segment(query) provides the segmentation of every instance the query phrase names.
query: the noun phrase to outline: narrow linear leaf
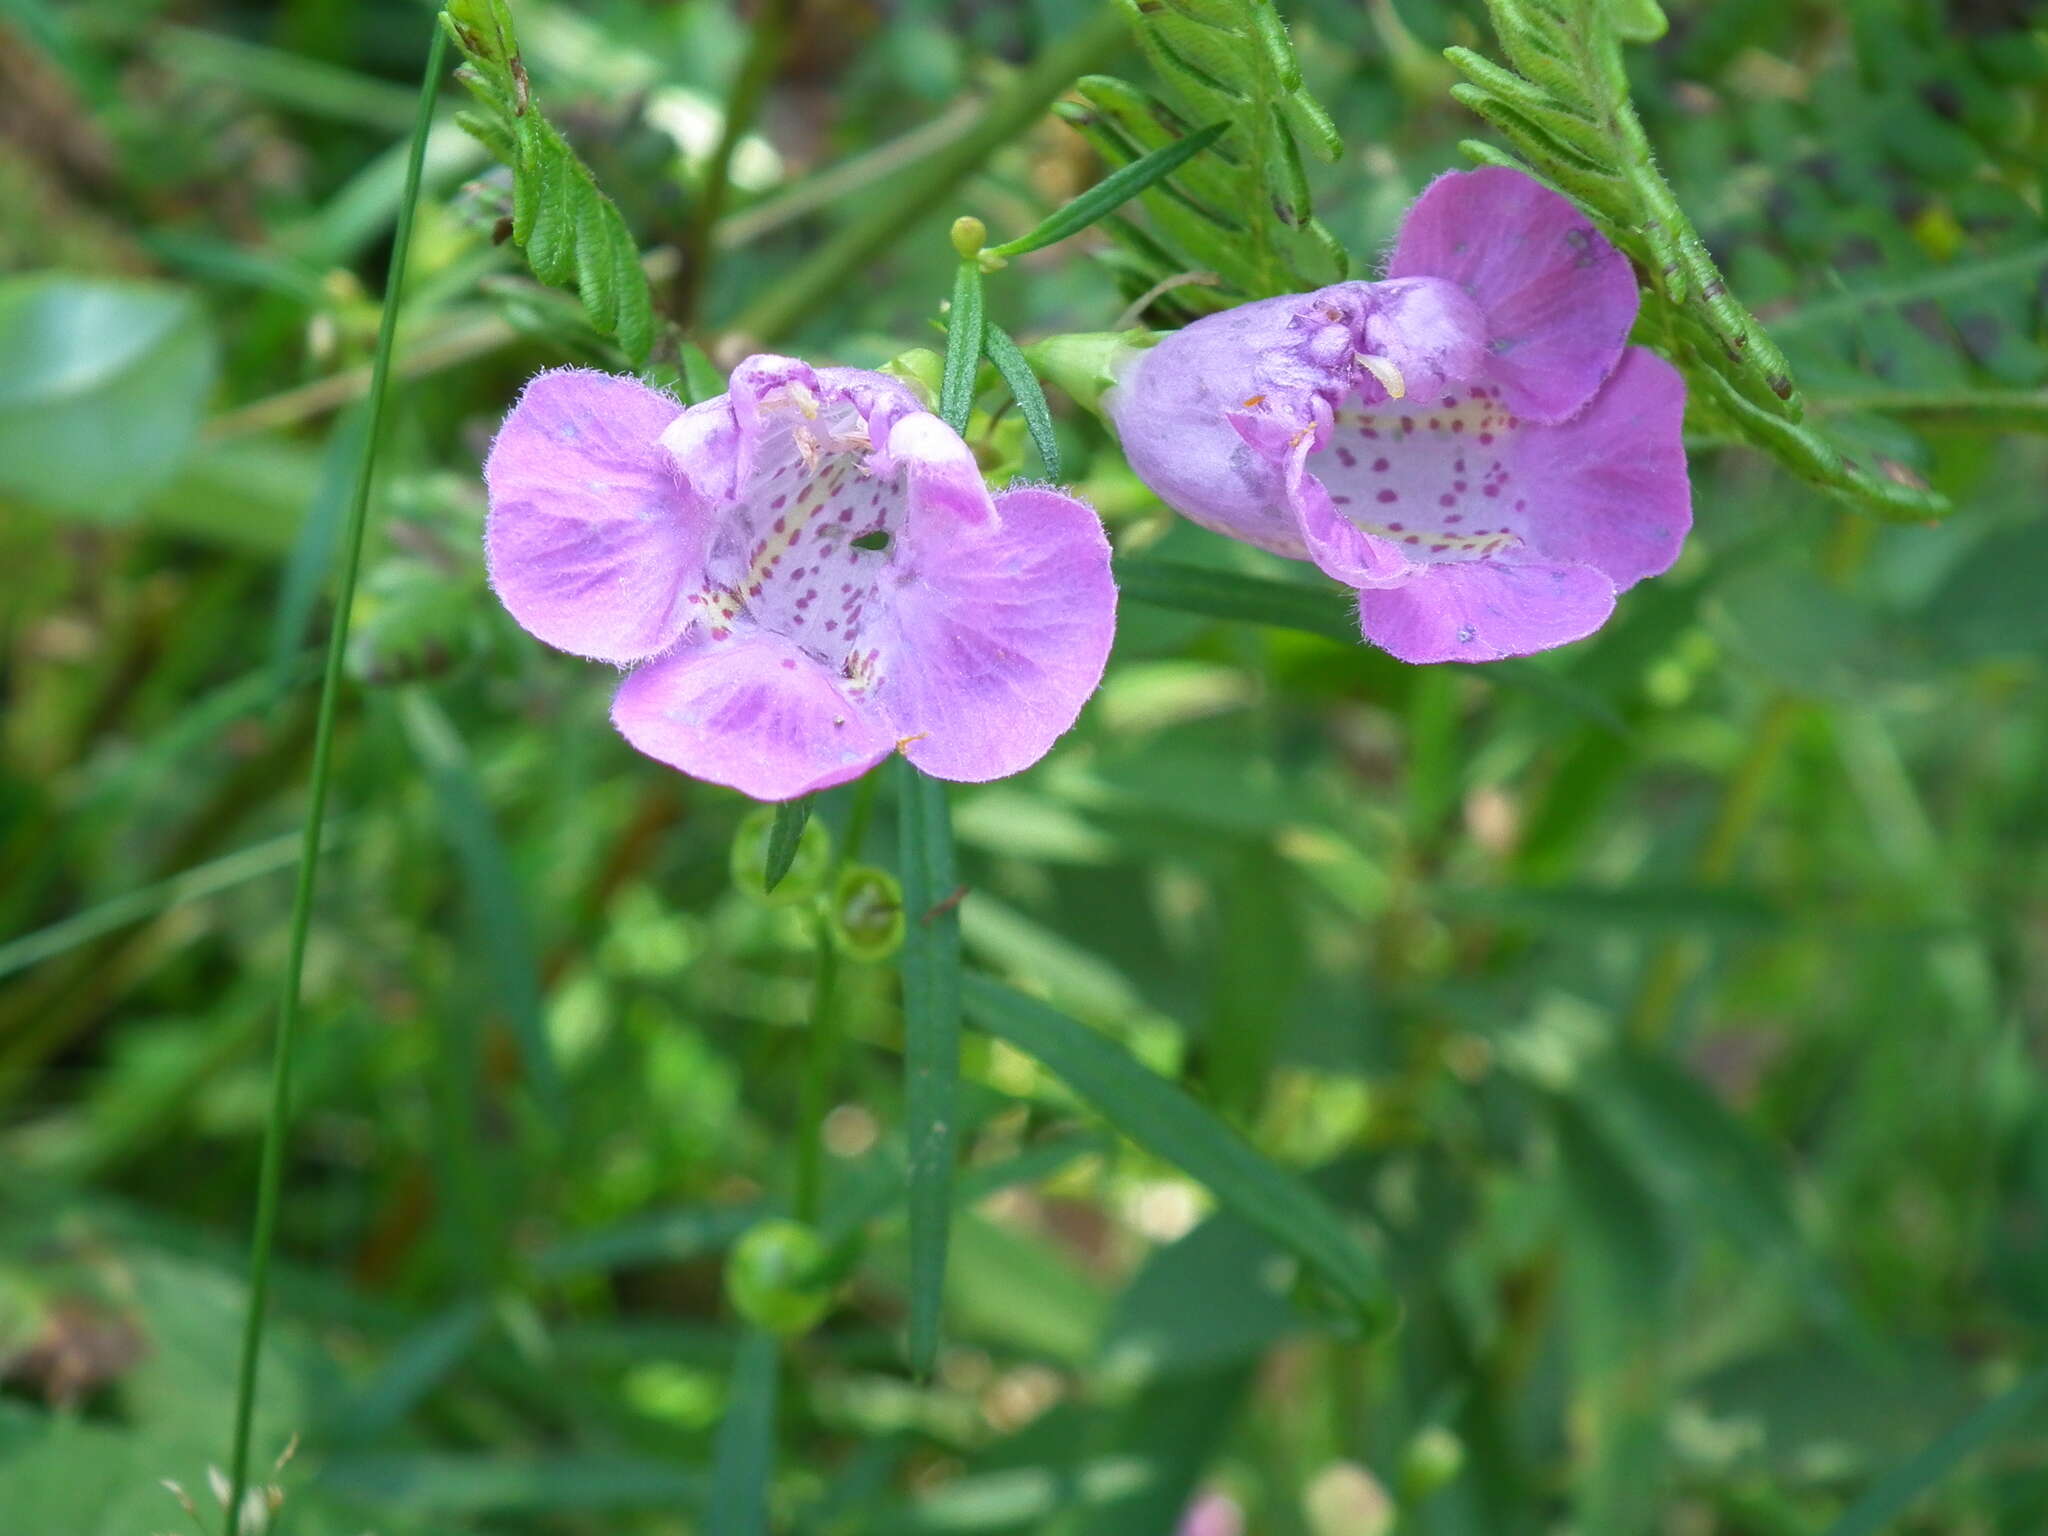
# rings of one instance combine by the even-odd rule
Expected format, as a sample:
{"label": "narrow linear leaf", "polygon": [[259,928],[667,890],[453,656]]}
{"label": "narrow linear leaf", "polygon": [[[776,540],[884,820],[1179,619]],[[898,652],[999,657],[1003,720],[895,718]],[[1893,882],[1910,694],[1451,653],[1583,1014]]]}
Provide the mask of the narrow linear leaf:
{"label": "narrow linear leaf", "polygon": [[949,899],[956,891],[954,851],[946,789],[903,759],[899,776],[900,873],[908,922],[902,956],[907,1122],[911,1365],[920,1374],[928,1374],[936,1357],[951,1212],[957,1136],[961,998],[959,918]]}
{"label": "narrow linear leaf", "polygon": [[192,868],[154,884],[116,896],[55,923],[0,944],[0,978],[14,974],[133,923],[246,882],[293,866],[300,859],[300,834],[286,833]]}
{"label": "narrow linear leaf", "polygon": [[992,322],[985,322],[984,346],[986,354],[1016,401],[1041,460],[1045,476],[1056,481],[1061,472],[1059,451],[1050,410],[1039,382],[1013,338]]}
{"label": "narrow linear leaf", "polygon": [[963,984],[968,1008],[983,1027],[1040,1062],[1101,1113],[1120,1132],[1205,1185],[1220,1204],[1307,1262],[1375,1327],[1391,1320],[1394,1301],[1377,1264],[1337,1212],[1312,1189],[1266,1160],[1223,1121],[1105,1037],[1058,1012],[983,977],[967,977]]}
{"label": "narrow linear leaf", "polygon": [[1127,164],[1057,210],[1027,234],[994,248],[994,254],[1007,257],[1038,250],[1078,233],[1154,185],[1220,138],[1229,125],[1216,122]]}
{"label": "narrow linear leaf", "polygon": [[984,343],[984,318],[982,272],[975,259],[963,259],[958,266],[948,318],[948,336],[941,390],[941,416],[956,432],[964,434],[973,405],[976,375]]}
{"label": "narrow linear leaf", "polygon": [[1120,593],[1127,600],[1204,616],[1295,630],[1350,644],[1361,639],[1352,601],[1333,587],[1316,587],[1175,562],[1132,559],[1117,562],[1116,572]]}
{"label": "narrow linear leaf", "polygon": [[779,1364],[779,1341],[771,1334],[757,1330],[746,1335],[736,1353],[728,1404],[717,1435],[706,1528],[723,1536],[765,1536],[769,1529],[769,1486],[773,1474],[775,1451],[775,1419]]}
{"label": "narrow linear leaf", "polygon": [[272,632],[271,665],[279,679],[298,664],[315,608],[341,534],[354,467],[360,456],[367,411],[359,402],[337,418],[322,456],[313,494],[285,564]]}
{"label": "narrow linear leaf", "polygon": [[1922,1497],[1966,1460],[2015,1427],[2048,1398],[2048,1368],[2034,1373],[2004,1394],[1963,1419],[1946,1434],[1882,1478],[1827,1531],[1825,1536],[1876,1536],[1889,1529]]}
{"label": "narrow linear leaf", "polygon": [[771,894],[787,874],[797,855],[803,834],[811,816],[813,797],[805,796],[797,800],[777,803],[769,836],[765,861],[764,890]]}
{"label": "narrow linear leaf", "polygon": [[451,721],[427,692],[416,686],[402,690],[398,706],[405,736],[422,767],[439,810],[439,820],[455,856],[484,942],[491,983],[520,1046],[538,1103],[558,1125],[565,1112],[565,1094],[543,1015],[537,949],[509,859],[477,779],[474,763]]}

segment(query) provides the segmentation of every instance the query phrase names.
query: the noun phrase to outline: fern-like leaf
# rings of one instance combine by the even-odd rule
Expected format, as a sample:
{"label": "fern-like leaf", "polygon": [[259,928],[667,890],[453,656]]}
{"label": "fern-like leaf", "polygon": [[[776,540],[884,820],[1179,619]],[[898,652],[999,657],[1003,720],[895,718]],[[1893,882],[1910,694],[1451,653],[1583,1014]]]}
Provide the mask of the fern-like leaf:
{"label": "fern-like leaf", "polygon": [[1463,47],[1445,53],[1467,78],[1452,93],[1508,139],[1521,158],[1475,140],[1462,146],[1473,159],[1535,173],[1575,200],[1647,276],[1641,329],[1685,368],[1697,418],[1765,449],[1795,473],[1880,515],[1919,520],[1947,512],[1948,502],[1899,469],[1877,473],[1846,457],[1803,419],[1803,404],[1785,356],[1752,314],[1737,300],[1659,169],[1629,93],[1617,15],[1633,35],[1655,31],[1654,7],[1614,0],[1486,0],[1509,69]]}
{"label": "fern-like leaf", "polygon": [[481,109],[458,114],[457,122],[512,170],[514,185],[513,236],[538,279],[549,285],[575,289],[593,326],[616,341],[634,367],[645,365],[655,337],[655,318],[638,247],[615,204],[600,190],[590,170],[539,110],[522,63],[510,14],[504,0],[449,0],[441,19],[466,61],[457,73]]}
{"label": "fern-like leaf", "polygon": [[[1303,88],[1300,68],[1272,0],[1119,0],[1164,90],[1162,97],[1108,76],[1086,76],[1076,87],[1086,105],[1068,104],[1058,109],[1112,166],[1121,166],[1188,136],[1197,124],[1225,123],[1224,136],[1142,197],[1159,242],[1138,244],[1124,254],[1132,282],[1140,289],[1184,271],[1213,272],[1223,285],[1200,301],[1205,308],[1325,285],[1346,276],[1351,261],[1343,247],[1313,215],[1300,144],[1322,159],[1335,159],[1342,146],[1331,120]],[[1204,291],[1180,291],[1184,304]],[[1110,224],[1119,235],[1130,226]]]}

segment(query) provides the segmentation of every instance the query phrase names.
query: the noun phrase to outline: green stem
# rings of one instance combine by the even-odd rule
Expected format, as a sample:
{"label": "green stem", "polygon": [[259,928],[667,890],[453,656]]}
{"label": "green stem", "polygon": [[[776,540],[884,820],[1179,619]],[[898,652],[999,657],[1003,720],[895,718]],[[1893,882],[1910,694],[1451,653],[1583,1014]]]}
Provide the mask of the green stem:
{"label": "green stem", "polygon": [[[832,935],[832,913],[821,904],[816,928],[817,957],[811,1026],[799,1099],[797,1155],[793,1207],[796,1220],[814,1225],[820,1216],[823,1175],[822,1127],[841,1050],[842,1033],[837,1005],[838,956]],[[828,904],[836,900],[840,873],[848,863],[859,861],[881,775],[872,770],[856,783],[846,829],[826,876],[821,903]]]}
{"label": "green stem", "polygon": [[[820,1216],[823,1175],[822,1129],[839,1054],[839,1030],[836,994],[838,959],[829,917],[821,912],[817,925],[817,957],[812,1017],[799,1103],[797,1157],[793,1212],[799,1222],[814,1225]],[[832,901],[834,881],[829,883],[824,899]]]}
{"label": "green stem", "polygon": [[731,186],[731,164],[740,141],[750,127],[769,84],[786,50],[789,30],[796,11],[795,0],[762,0],[752,25],[748,48],[726,102],[720,135],[706,169],[701,190],[686,233],[676,288],[676,322],[687,332],[708,285],[715,227],[723,214]]}
{"label": "green stem", "polygon": [[262,1148],[244,1330],[241,1345],[225,1527],[228,1536],[237,1536],[240,1507],[245,1489],[261,1339],[281,1187],[300,988],[333,755],[333,741],[350,615],[359,568],[379,435],[386,401],[397,317],[427,141],[444,64],[447,34],[437,25],[430,46],[409,153],[373,367],[364,438],[343,543],[343,556],[319,699],[308,800],[290,924],[289,944],[274,1051],[270,1099]]}
{"label": "green stem", "polygon": [[1085,23],[1054,43],[1036,62],[1016,75],[958,138],[900,174],[887,191],[877,196],[868,212],[845,227],[735,319],[732,330],[756,347],[776,344],[813,311],[848,290],[872,257],[901,236],[904,227],[934,210],[954,188],[1002,146],[1026,130],[1075,79],[1094,70],[1125,38],[1126,24],[1121,8],[1105,4]]}

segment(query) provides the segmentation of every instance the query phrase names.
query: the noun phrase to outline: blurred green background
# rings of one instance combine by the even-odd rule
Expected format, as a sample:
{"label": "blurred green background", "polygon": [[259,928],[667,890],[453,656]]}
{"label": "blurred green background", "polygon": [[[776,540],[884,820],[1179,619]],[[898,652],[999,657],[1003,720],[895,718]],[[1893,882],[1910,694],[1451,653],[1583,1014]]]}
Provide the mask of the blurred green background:
{"label": "blurred green background", "polygon": [[[1164,1536],[1199,1489],[1227,1494],[1254,1533],[2036,1533],[2048,1528],[2048,454],[2047,8],[1992,0],[1679,0],[1665,39],[1629,53],[1638,99],[1668,175],[1738,289],[1794,358],[1815,419],[1864,460],[1956,499],[1939,527],[1870,523],[1744,449],[1697,443],[1692,546],[1591,642],[1494,669],[1414,669],[1321,636],[1125,602],[1109,679],[1074,734],[1025,777],[955,794],[968,959],[1129,1045],[1354,1215],[1404,1299],[1391,1337],[1357,1341],[1279,1254],[1178,1171],[1122,1142],[1021,1054],[972,1036],[945,1352],[928,1383],[903,1368],[900,1029],[893,968],[850,961],[825,1227],[865,1239],[824,1323],[785,1348],[767,1481],[776,1530]],[[321,638],[430,11],[394,0],[0,0],[0,1532],[107,1536],[189,1528],[168,1478],[219,1528],[205,1468],[226,1459],[244,1262]],[[447,121],[432,136],[345,702],[256,1442],[291,1533],[724,1533],[709,1512],[719,1429],[759,1407],[760,1347],[722,1297],[724,1252],[785,1190],[814,964],[809,922],[736,887],[728,854],[746,803],[639,759],[606,724],[609,678],[518,633],[483,585],[481,453],[524,377],[607,349],[492,233],[508,194],[480,147]],[[802,0],[789,53],[739,154],[700,332],[711,344],[1017,71],[1088,24],[1086,1]],[[748,20],[720,0],[519,0],[527,70],[668,281]],[[1368,267],[1408,200],[1479,126],[1449,99],[1444,44],[1489,45],[1480,6],[1431,0],[1298,0],[1293,42],[1349,150],[1314,176],[1320,216]],[[798,317],[785,347],[868,367],[932,337],[957,212],[1013,234],[1101,173],[1074,130],[1044,115]],[[1121,552],[1312,584],[1315,576],[1172,522],[1089,419],[1055,399],[1068,474],[1103,512]],[[1113,325],[1131,279],[1071,245],[1025,259],[991,291],[995,317],[1020,338]],[[1118,43],[1090,66],[1144,79],[1145,60]],[[843,837],[850,797],[834,793],[818,823]],[[894,848],[885,797],[867,854]]]}

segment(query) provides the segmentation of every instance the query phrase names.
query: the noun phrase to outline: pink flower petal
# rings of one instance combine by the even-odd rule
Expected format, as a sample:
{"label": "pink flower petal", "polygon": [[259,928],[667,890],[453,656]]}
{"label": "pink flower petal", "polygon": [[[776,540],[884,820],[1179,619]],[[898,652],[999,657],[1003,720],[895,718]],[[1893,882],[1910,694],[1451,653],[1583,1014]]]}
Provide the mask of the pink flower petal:
{"label": "pink flower petal", "polygon": [[700,645],[643,665],[628,676],[615,697],[611,718],[636,749],[693,777],[728,786],[763,802],[786,800],[849,781],[889,756],[896,736],[794,642],[760,631],[742,639]]}
{"label": "pink flower petal", "polygon": [[1388,278],[1433,277],[1454,281],[1476,300],[1488,318],[1493,354],[1485,381],[1504,385],[1508,405],[1522,416],[1551,423],[1568,417],[1585,405],[1617,362],[1638,308],[1638,288],[1630,264],[1568,200],[1521,173],[1498,166],[1442,175],[1423,193],[1405,217],[1388,270]]}
{"label": "pink flower petal", "polygon": [[1533,431],[1516,458],[1529,474],[1531,490],[1525,537],[1534,555],[1592,565],[1607,574],[1619,591],[1668,569],[1677,558],[1692,524],[1689,478],[1682,437],[1686,387],[1676,367],[1645,348],[1629,348],[1610,381],[1583,413],[1560,426]]}
{"label": "pink flower petal", "polygon": [[1094,513],[1083,503],[1048,488],[1019,488],[995,498],[991,514],[978,522],[963,521],[944,502],[913,503],[877,639],[880,657],[874,701],[899,736],[912,739],[904,751],[914,764],[937,777],[978,783],[1012,774],[1035,763],[1072,724],[1100,681],[1113,638],[1116,597],[1106,538]]}
{"label": "pink flower petal", "polygon": [[1611,614],[1615,603],[1614,585],[1603,573],[1584,565],[1518,565],[1492,560],[1427,566],[1403,586],[1366,592],[1361,595],[1361,628],[1365,638],[1407,662],[1488,661],[1534,653],[1581,639],[1597,630]]}
{"label": "pink flower petal", "polygon": [[527,386],[497,436],[484,469],[491,502],[485,541],[489,577],[501,600],[523,627],[551,646],[598,659],[625,664],[658,653],[677,641],[691,620],[684,593],[695,586],[711,530],[658,440],[682,409],[673,400],[629,379],[586,370],[565,369],[541,374]]}

